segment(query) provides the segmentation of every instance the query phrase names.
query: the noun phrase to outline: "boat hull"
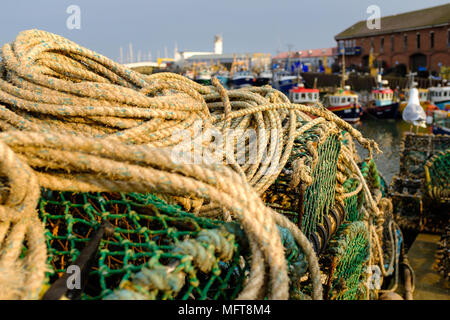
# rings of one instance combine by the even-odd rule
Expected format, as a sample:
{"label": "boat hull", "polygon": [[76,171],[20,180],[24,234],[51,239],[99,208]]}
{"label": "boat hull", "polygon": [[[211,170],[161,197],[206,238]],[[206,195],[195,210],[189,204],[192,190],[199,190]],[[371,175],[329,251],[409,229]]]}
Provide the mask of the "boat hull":
{"label": "boat hull", "polygon": [[399,104],[400,103],[396,102],[394,103],[382,106],[378,106],[370,105],[366,110],[369,114],[379,119],[394,119],[398,117],[398,112]]}
{"label": "boat hull", "polygon": [[362,111],[359,105],[357,106],[347,106],[341,107],[343,106],[336,107],[334,107],[330,106],[326,108],[330,111],[331,111],[339,117],[344,120],[351,123],[359,121],[361,117],[362,113]]}
{"label": "boat hull", "polygon": [[232,80],[232,84],[233,88],[239,88],[243,87],[252,86],[254,83],[253,78],[247,77],[243,77],[241,78],[233,78]]}
{"label": "boat hull", "polygon": [[255,82],[255,86],[261,86],[269,84],[271,84],[272,79],[271,78],[267,78],[261,77],[263,78],[257,78]]}
{"label": "boat hull", "polygon": [[203,85],[211,85],[211,79],[195,79],[195,83],[196,82]]}
{"label": "boat hull", "polygon": [[433,133],[433,134],[437,134],[450,135],[450,128],[440,127],[442,126],[433,125],[432,129]]}
{"label": "boat hull", "polygon": [[450,100],[444,100],[446,101],[441,101],[433,103],[441,110],[450,110]]}
{"label": "boat hull", "polygon": [[289,96],[289,91],[294,88],[297,84],[297,81],[294,81],[288,80],[286,81],[279,81],[276,86],[276,88],[287,96]]}

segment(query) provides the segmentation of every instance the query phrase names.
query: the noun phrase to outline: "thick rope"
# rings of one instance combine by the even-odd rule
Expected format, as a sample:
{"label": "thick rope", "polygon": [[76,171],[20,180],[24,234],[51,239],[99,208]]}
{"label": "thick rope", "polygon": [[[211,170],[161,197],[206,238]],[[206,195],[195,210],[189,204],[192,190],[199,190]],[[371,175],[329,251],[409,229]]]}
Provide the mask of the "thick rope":
{"label": "thick rope", "polygon": [[[276,229],[276,223],[289,229],[306,255],[313,280],[315,300],[322,298],[318,262],[310,244],[298,228],[264,205],[259,197],[277,178],[292,152],[294,140],[313,127],[323,130],[345,130],[372,154],[372,150],[379,151],[377,144],[365,138],[347,123],[323,108],[293,104],[280,92],[269,87],[232,90],[226,91],[217,80],[208,88],[179,75],[167,73],[144,76],[59,36],[38,30],[20,32],[14,42],[3,45],[0,66],[0,132],[0,144],[5,155],[0,162],[3,175],[7,177],[10,190],[8,197],[0,206],[0,220],[3,224],[0,245],[6,245],[10,236],[18,237],[14,253],[3,258],[11,265],[17,261],[17,243],[26,239],[25,232],[43,240],[43,232],[34,210],[41,187],[62,191],[152,192],[171,196],[175,199],[190,199],[199,212],[206,215],[218,211],[239,221],[247,234],[252,252],[250,282],[239,297],[255,298],[259,295],[264,279],[265,266],[269,268],[270,291],[272,299],[287,299],[289,286],[286,263],[280,238]],[[175,163],[172,151],[183,142],[183,137],[176,134],[181,131],[187,133],[192,142],[183,150],[187,155],[200,146],[207,151],[221,147],[222,153],[214,156],[213,163]],[[243,136],[233,136],[230,130],[255,129],[257,144],[265,146],[264,150],[258,150],[254,163],[239,163],[239,157],[248,154],[249,139]],[[27,268],[45,260],[45,245],[41,243],[38,250],[30,250],[30,255],[39,255],[35,262],[25,258]],[[218,142],[202,137],[208,129],[221,131],[225,141]],[[34,222],[15,232],[8,231],[8,224],[17,224],[26,218]],[[42,282],[43,270],[39,269],[28,288],[38,288]],[[373,203],[359,171],[368,202]],[[232,154],[224,147],[231,140]],[[318,117],[312,121],[310,115]]]}

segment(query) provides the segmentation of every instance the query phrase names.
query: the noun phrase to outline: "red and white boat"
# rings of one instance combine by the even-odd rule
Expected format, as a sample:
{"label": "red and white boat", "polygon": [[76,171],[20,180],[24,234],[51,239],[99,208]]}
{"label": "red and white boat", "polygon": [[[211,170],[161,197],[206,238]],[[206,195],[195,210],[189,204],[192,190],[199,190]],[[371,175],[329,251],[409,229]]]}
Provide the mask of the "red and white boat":
{"label": "red and white boat", "polygon": [[317,89],[308,89],[304,87],[303,82],[295,87],[289,90],[289,99],[294,103],[309,105],[313,105],[319,102],[319,90]]}

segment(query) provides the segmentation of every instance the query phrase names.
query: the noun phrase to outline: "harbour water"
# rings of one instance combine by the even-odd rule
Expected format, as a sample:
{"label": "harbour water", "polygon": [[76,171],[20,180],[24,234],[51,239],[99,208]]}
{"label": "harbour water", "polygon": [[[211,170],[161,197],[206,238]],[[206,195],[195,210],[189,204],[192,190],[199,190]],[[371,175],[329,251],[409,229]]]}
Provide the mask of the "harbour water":
{"label": "harbour water", "polygon": [[[372,139],[376,141],[383,153],[373,155],[378,169],[385,179],[387,184],[389,184],[392,178],[399,170],[400,144],[404,132],[410,131],[410,124],[400,119],[385,119],[381,120],[370,118],[365,118],[358,123],[353,125],[355,129],[359,130],[364,137]],[[358,145],[357,144],[358,152],[362,155],[367,156],[367,151]],[[431,133],[431,127],[419,128],[419,132],[427,133]],[[416,128],[414,126],[413,131],[415,132]]]}

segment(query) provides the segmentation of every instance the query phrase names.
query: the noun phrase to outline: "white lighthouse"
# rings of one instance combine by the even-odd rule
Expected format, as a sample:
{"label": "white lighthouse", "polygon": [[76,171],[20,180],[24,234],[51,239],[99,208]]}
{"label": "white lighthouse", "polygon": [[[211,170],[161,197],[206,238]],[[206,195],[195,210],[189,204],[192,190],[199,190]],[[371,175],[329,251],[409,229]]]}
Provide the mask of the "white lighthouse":
{"label": "white lighthouse", "polygon": [[217,54],[222,54],[223,52],[223,40],[221,35],[216,35],[214,39],[214,53]]}

